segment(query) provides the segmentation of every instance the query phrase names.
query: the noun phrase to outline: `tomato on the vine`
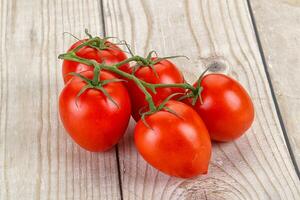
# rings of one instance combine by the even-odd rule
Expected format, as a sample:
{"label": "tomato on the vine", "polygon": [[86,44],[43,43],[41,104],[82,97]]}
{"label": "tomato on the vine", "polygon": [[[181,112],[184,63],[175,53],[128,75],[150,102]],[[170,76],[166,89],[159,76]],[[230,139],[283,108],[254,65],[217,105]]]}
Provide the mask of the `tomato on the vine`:
{"label": "tomato on the vine", "polygon": [[[90,151],[104,151],[109,149],[118,142],[125,132],[130,118],[130,111],[131,109],[130,98],[126,88],[121,82],[111,82],[103,85],[103,89],[110,95],[108,96],[101,91],[94,88],[88,88],[79,96],[77,96],[83,87],[87,86],[87,83],[79,77],[73,77],[65,86],[60,95],[59,100],[59,111],[61,119],[65,128],[72,138],[82,147]],[[100,76],[100,80],[110,80],[116,77],[110,73],[105,71],[101,71]],[[93,71],[82,72],[81,74],[89,79],[93,78]]]}
{"label": "tomato on the vine", "polygon": [[162,110],[145,117],[145,122],[141,119],[137,124],[134,131],[134,138],[137,149],[146,161],[156,168],[169,175],[184,178],[188,178],[207,173],[209,162],[211,155],[211,143],[209,135],[204,123],[196,112],[189,106],[181,102],[173,100],[169,100],[165,106],[173,112]]}
{"label": "tomato on the vine", "polygon": [[[77,56],[88,59],[93,60],[94,60],[100,63],[104,62],[107,64],[114,64],[122,61],[126,59],[127,59],[127,57],[123,51],[116,45],[108,41],[105,41],[105,44],[106,48],[100,50],[89,46],[85,46],[79,49],[76,53]],[[79,73],[84,71],[93,70],[93,66],[88,66],[84,64],[77,62],[66,60],[63,61],[62,73],[64,78],[64,82],[67,83],[71,78],[71,76],[67,76],[68,73],[73,72]],[[75,43],[69,48],[68,52],[72,50],[83,43],[84,42],[88,40],[86,39],[82,40]],[[119,67],[122,71],[129,72],[129,65],[128,63]]]}
{"label": "tomato on the vine", "polygon": [[[146,82],[154,84],[165,84],[184,83],[185,81],[183,76],[179,69],[172,62],[168,60],[162,60],[157,63],[153,65],[153,69],[149,66],[140,66],[133,74],[138,78]],[[137,122],[140,118],[140,109],[146,108],[144,111],[147,109],[148,104],[145,99],[145,95],[136,84],[134,81],[129,81],[127,85],[128,90],[131,98],[132,104],[132,116]],[[148,90],[152,97],[155,104],[156,104],[162,101],[172,94],[175,93],[184,93],[185,89],[181,88],[157,88],[156,91],[157,93],[155,94],[148,89]],[[152,58],[153,61],[157,58]],[[130,69],[133,70],[133,68]]]}
{"label": "tomato on the vine", "polygon": [[201,96],[203,102],[201,103],[199,98],[196,102],[194,108],[198,113],[201,117],[205,123],[210,135],[211,139],[216,141],[220,141],[224,142],[233,140],[241,136],[248,129],[249,129],[254,119],[254,108],[251,99],[244,88],[235,80],[225,75],[221,74],[209,74],[204,76],[201,82],[203,89]]}

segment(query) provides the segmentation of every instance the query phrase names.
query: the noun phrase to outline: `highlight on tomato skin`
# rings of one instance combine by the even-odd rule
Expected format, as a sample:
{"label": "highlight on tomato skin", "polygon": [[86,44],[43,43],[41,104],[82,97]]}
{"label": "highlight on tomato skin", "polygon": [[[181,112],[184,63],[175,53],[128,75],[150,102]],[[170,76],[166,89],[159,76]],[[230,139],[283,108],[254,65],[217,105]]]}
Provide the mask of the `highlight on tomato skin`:
{"label": "highlight on tomato skin", "polygon": [[[77,96],[81,89],[88,84],[78,77],[73,77],[65,86],[60,95],[59,100],[59,114],[64,127],[75,142],[88,151],[99,152],[105,151],[113,147],[123,136],[127,128],[131,113],[131,107],[130,98],[126,88],[122,82],[112,82],[105,85],[103,87],[111,97],[117,105],[116,105],[100,91],[92,88],[89,88],[78,97]],[[109,80],[117,78],[109,72],[101,71],[99,78],[102,80]],[[81,73],[82,75],[90,79],[95,75],[91,71]]]}
{"label": "highlight on tomato skin", "polygon": [[162,110],[144,118],[148,125],[147,125],[141,120],[138,121],[134,131],[134,138],[137,149],[144,159],[154,167],[159,170],[171,176],[183,178],[189,178],[208,173],[207,172],[211,154],[211,141],[205,125],[199,116],[190,106],[178,101],[171,100],[165,105],[175,113],[176,115],[167,111]]}
{"label": "highlight on tomato skin", "polygon": [[201,96],[203,102],[201,103],[199,98],[193,107],[201,117],[206,125],[212,140],[222,142],[226,142],[231,141],[238,138],[244,134],[251,126],[254,120],[254,108],[253,103],[250,97],[244,88],[235,80],[223,74],[209,74],[204,76],[201,82],[203,89]]}
{"label": "highlight on tomato skin", "polygon": [[[114,64],[122,61],[126,59],[127,59],[127,57],[125,53],[116,45],[108,41],[104,42],[108,46],[106,49],[100,50],[87,46],[85,46],[78,50],[76,53],[77,56],[88,59],[97,61],[99,63],[105,62],[107,64]],[[65,84],[73,77],[66,75],[72,72],[81,73],[79,72],[90,71],[94,70],[92,66],[88,66],[82,63],[66,60],[64,60],[63,63],[62,68],[62,72]],[[87,39],[83,39],[83,40],[78,41],[71,46],[68,50],[68,52],[69,52],[86,41],[87,41]],[[123,65],[118,68],[126,72],[129,72],[129,64],[127,63]]]}

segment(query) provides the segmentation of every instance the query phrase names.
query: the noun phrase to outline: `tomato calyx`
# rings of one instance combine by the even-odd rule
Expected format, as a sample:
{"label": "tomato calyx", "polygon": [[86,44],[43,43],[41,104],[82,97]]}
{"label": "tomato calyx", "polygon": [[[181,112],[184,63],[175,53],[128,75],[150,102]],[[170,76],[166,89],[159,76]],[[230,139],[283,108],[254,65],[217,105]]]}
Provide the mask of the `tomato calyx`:
{"label": "tomato calyx", "polygon": [[110,45],[106,41],[112,37],[105,37],[102,39],[99,37],[93,37],[88,31],[88,29],[85,29],[85,33],[89,38],[89,40],[95,40],[87,45],[88,46],[89,46],[96,49],[100,50],[104,50],[108,49]]}
{"label": "tomato calyx", "polygon": [[101,91],[112,103],[118,107],[119,107],[118,105],[110,95],[105,89],[104,86],[110,83],[116,82],[120,82],[127,81],[122,79],[117,78],[104,80],[100,80],[100,76],[99,76],[101,68],[101,65],[94,67],[94,72],[93,79],[90,79],[86,77],[79,73],[73,72],[70,73],[66,75],[70,75],[75,76],[77,77],[84,81],[86,84],[87,85],[83,86],[76,96],[75,103],[78,108],[78,100],[81,95],[88,89],[95,89]]}
{"label": "tomato calyx", "polygon": [[[134,73],[141,67],[150,67],[156,77],[158,77],[157,71],[156,70],[154,66],[155,65],[164,60],[176,58],[183,57],[189,60],[190,59],[186,56],[182,55],[171,56],[163,57],[159,57],[157,52],[155,50],[151,50],[153,51],[150,51],[146,57],[147,58],[140,58],[133,67],[132,74],[136,74]],[[127,45],[127,49],[131,49],[128,47]],[[128,51],[132,53],[132,51],[130,50]]]}
{"label": "tomato calyx", "polygon": [[180,55],[163,57],[159,57],[157,52],[154,50],[150,51],[145,58],[140,56],[135,55],[131,49],[129,45],[126,41],[124,41],[124,45],[125,45],[130,55],[137,58],[138,59],[134,60],[136,63],[133,67],[132,74],[134,75],[137,70],[141,67],[150,67],[154,73],[154,74],[157,78],[158,76],[157,72],[154,66],[155,65],[164,60],[176,58],[181,57],[183,57],[189,60],[189,58],[188,57],[184,55]]}
{"label": "tomato calyx", "polygon": [[153,128],[147,123],[147,122],[145,117],[153,114],[162,110],[166,111],[176,116],[177,117],[181,118],[175,111],[166,106],[167,102],[173,98],[173,97],[184,94],[182,93],[173,93],[166,98],[153,110],[150,109],[150,110],[146,112],[141,112],[146,108],[142,108],[140,111],[141,119],[145,125],[146,126],[151,129]]}
{"label": "tomato calyx", "polygon": [[[82,43],[82,44],[73,49],[72,52],[76,53],[78,50],[85,46],[88,46],[92,48],[96,49],[100,51],[102,50],[106,50],[115,46],[113,45],[119,45],[123,44],[121,40],[120,40],[116,37],[105,37],[101,38],[97,36],[95,37],[92,36],[88,31],[88,29],[85,29],[85,33],[88,37],[88,39],[81,40],[72,34],[68,32],[63,32],[70,35],[79,41],[83,42]],[[117,43],[112,43],[107,40],[112,38],[117,39],[120,41]]]}

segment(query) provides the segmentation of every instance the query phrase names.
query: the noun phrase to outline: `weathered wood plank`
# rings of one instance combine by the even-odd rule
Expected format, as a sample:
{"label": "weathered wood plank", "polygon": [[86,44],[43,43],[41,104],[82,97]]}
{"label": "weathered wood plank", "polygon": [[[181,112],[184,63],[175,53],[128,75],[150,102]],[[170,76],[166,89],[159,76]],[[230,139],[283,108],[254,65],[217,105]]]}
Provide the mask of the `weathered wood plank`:
{"label": "weathered wood plank", "polygon": [[142,54],[154,49],[164,56],[169,55],[186,55],[190,57],[191,61],[181,59],[175,60],[189,81],[196,79],[204,68],[202,66],[216,63],[219,68],[225,68],[225,72],[237,79],[247,88],[254,101],[256,112],[256,120],[251,130],[243,137],[233,143],[213,144],[213,156],[208,175],[200,177],[194,180],[185,180],[168,177],[149,166],[136,151],[133,141],[132,134],[134,123],[132,122],[127,134],[119,147],[123,193],[124,199],[241,199],[300,199],[300,193],[299,182],[287,150],[276,112],[254,33],[246,1],[241,0],[215,1],[200,0],[173,1],[169,0],[159,1],[151,1],[127,0],[117,1],[103,0],[104,12],[107,34],[120,37],[129,41],[136,52]]}
{"label": "weathered wood plank", "polygon": [[299,53],[300,39],[300,0],[282,0],[270,1],[264,0],[260,1],[254,0],[251,3],[263,48],[265,54],[267,65],[275,91],[275,94],[279,104],[280,110],[283,116],[283,119],[288,135],[298,166],[300,165],[300,126],[299,122],[300,116],[300,67],[299,69],[300,61]]}
{"label": "weathered wood plank", "polygon": [[79,148],[67,135],[60,122],[57,109],[58,95],[63,86],[61,74],[61,62],[57,58],[58,54],[67,50],[68,46],[76,40],[68,36],[62,36],[63,31],[71,32],[80,37],[84,37],[84,28],[89,28],[94,35],[102,32],[101,8],[98,1],[87,1],[35,0],[31,1],[1,0],[0,5],[1,26],[0,31],[1,100],[0,157],[0,199],[6,200],[23,199],[27,200],[42,199],[120,199],[118,180],[118,172],[114,149],[103,154],[90,153]]}

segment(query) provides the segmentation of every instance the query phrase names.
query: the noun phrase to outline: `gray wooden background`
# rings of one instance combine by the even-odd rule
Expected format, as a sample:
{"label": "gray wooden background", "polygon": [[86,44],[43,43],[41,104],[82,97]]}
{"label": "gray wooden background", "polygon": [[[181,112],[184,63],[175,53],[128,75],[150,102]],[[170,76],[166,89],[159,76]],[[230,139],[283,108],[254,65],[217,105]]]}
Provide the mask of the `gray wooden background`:
{"label": "gray wooden background", "polygon": [[[81,199],[85,200],[100,199],[198,199],[218,200],[251,199],[279,199],[296,200],[300,199],[299,169],[300,161],[300,34],[300,0],[162,0],[156,1],[142,0],[0,0],[0,173],[0,200],[65,199]],[[203,70],[205,66],[214,65],[222,72],[230,75],[242,83],[250,94],[254,102],[256,111],[255,122],[247,134],[234,142],[218,144],[214,142],[212,161],[207,175],[188,180],[169,177],[159,172],[146,163],[138,154],[133,143],[132,132],[134,125],[132,121],[124,138],[116,148],[104,153],[90,153],[78,147],[65,132],[59,120],[57,107],[58,95],[63,86],[61,74],[61,63],[56,56],[65,51],[75,41],[72,37],[61,35],[65,30],[84,38],[84,28],[88,28],[92,34],[115,36],[127,40],[135,52],[142,55],[154,49],[162,56],[183,54],[189,56],[192,60],[178,59],[174,61],[183,71],[189,81],[194,81]]]}

